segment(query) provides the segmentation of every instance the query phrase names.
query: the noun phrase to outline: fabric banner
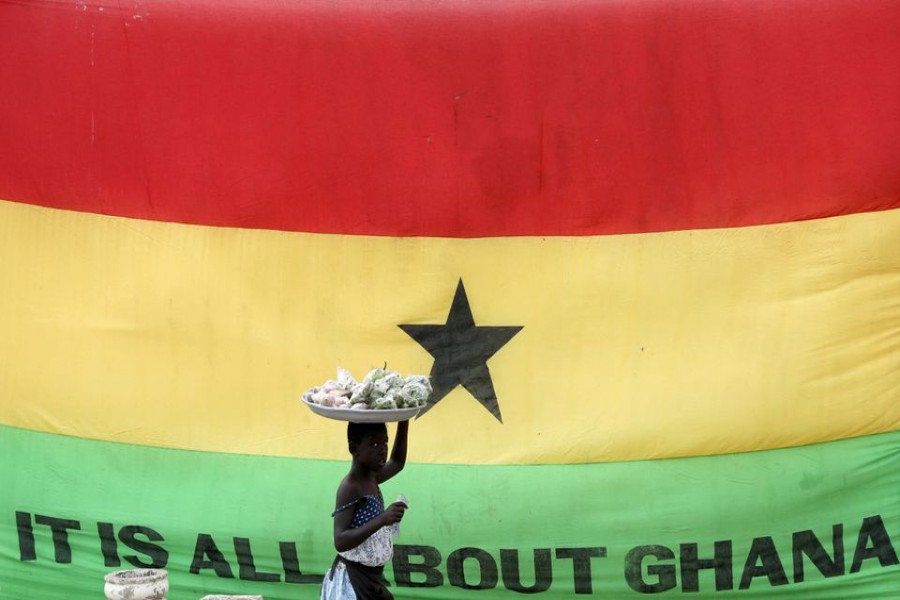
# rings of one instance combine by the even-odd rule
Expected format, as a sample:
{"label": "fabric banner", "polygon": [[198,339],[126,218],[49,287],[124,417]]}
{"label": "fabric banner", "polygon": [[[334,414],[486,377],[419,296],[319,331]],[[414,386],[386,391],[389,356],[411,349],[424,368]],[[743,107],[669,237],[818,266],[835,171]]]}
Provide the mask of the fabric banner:
{"label": "fabric banner", "polygon": [[[854,598],[893,597],[897,585],[896,496],[900,480],[897,449],[900,437],[897,432],[802,447],[709,457],[580,465],[412,465],[382,488],[388,500],[402,492],[411,500],[387,575],[397,598],[506,597],[515,592],[562,598],[591,593],[599,597],[629,597],[662,592],[710,597],[733,590],[750,597]],[[164,567],[170,572],[171,598],[198,598],[213,591],[261,593],[267,598],[317,598],[321,575],[333,559],[330,540],[333,487],[347,471],[346,462],[197,452],[84,440],[5,427],[2,431],[2,475],[15,483],[16,504],[4,533],[4,593],[25,599],[27,590],[39,590],[44,598],[97,598],[104,573],[134,565]]]}
{"label": "fabric banner", "polygon": [[151,566],[169,571],[171,600],[226,593],[314,599],[334,554],[331,517],[336,487],[350,465],[344,424],[316,416],[299,403],[301,393],[345,368],[360,377],[373,366],[432,376],[436,393],[428,410],[410,424],[410,463],[382,488],[388,501],[403,492],[410,502],[386,575],[396,598],[459,599],[535,594],[542,598],[667,596],[834,599],[900,597],[900,84],[900,10],[895,2],[625,2],[357,2],[133,1],[111,5],[93,1],[0,3],[0,401],[0,599],[101,598],[105,573]]}

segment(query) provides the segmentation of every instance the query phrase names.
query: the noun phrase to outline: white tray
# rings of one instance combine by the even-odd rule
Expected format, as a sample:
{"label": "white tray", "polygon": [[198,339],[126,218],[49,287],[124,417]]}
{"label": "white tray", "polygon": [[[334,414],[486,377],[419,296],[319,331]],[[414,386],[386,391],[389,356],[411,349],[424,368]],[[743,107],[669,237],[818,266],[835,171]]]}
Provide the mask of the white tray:
{"label": "white tray", "polygon": [[349,422],[368,423],[381,423],[405,421],[415,417],[424,407],[420,407],[396,409],[356,409],[327,407],[301,399],[302,403],[306,405],[313,413],[330,419]]}

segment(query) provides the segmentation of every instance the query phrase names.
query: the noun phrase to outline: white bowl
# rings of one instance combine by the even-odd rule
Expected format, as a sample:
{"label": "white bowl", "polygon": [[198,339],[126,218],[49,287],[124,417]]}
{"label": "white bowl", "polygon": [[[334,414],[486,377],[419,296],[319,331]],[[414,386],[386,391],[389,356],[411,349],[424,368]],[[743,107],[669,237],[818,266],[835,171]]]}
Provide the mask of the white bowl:
{"label": "white bowl", "polygon": [[330,419],[349,422],[368,423],[378,422],[383,423],[404,421],[415,417],[425,406],[397,409],[358,409],[327,407],[301,399],[301,402],[316,414]]}

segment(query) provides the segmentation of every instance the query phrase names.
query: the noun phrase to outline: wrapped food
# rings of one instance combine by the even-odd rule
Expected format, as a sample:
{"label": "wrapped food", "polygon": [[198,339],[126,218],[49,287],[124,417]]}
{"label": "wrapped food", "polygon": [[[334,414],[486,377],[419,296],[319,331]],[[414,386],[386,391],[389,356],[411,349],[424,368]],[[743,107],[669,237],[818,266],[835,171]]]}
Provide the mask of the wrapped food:
{"label": "wrapped food", "polygon": [[364,381],[353,386],[351,396],[351,403],[362,403],[367,404],[372,395],[373,387],[371,380],[364,380]]}
{"label": "wrapped food", "polygon": [[380,398],[374,401],[371,407],[374,409],[394,409],[398,408],[395,399],[393,395],[388,395]]}
{"label": "wrapped food", "polygon": [[338,375],[337,382],[341,388],[345,390],[349,390],[358,384],[350,372],[339,367],[337,371]]}
{"label": "wrapped food", "polygon": [[302,400],[307,403],[326,407],[343,408],[354,410],[386,410],[424,407],[433,392],[429,376],[420,375],[410,375],[404,378],[398,372],[382,368],[371,369],[361,381],[357,381],[348,370],[338,367],[337,378],[328,380],[320,386],[316,386],[303,393]]}

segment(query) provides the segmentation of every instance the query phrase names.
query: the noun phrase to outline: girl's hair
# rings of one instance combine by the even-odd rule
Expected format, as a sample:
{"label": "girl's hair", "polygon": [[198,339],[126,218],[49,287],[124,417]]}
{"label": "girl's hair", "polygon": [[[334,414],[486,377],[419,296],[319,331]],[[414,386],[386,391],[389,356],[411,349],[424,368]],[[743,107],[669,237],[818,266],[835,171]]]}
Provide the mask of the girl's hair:
{"label": "girl's hair", "polygon": [[363,423],[349,422],[347,428],[347,437],[348,443],[354,444],[359,444],[365,435],[372,432],[386,432],[387,430],[385,423]]}

